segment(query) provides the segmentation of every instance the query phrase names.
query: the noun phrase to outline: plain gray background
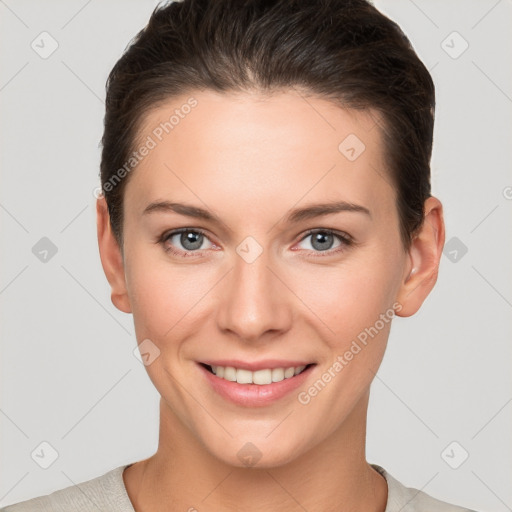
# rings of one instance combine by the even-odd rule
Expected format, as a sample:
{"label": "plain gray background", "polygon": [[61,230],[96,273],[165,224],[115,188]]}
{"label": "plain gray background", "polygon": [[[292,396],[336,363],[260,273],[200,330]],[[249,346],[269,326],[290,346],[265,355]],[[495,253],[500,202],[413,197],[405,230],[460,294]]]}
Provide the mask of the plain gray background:
{"label": "plain gray background", "polygon": [[[158,446],[158,395],[133,351],[136,344],[131,316],[117,311],[110,301],[110,290],[100,263],[96,239],[94,190],[99,184],[98,175],[104,106],[104,86],[108,73],[130,40],[146,23],[157,2],[146,0],[78,0],[56,1],[0,0],[1,68],[0,83],[1,169],[0,214],[2,245],[0,280],[1,324],[0,507],[94,478],[118,466],[151,456]],[[500,512],[512,509],[511,265],[512,176],[510,170],[512,91],[512,1],[377,0],[375,5],[401,26],[434,78],[438,95],[432,172],[433,192],[444,204],[448,240],[437,285],[415,317],[394,319],[388,350],[373,386],[368,421],[367,460],[381,465],[404,484],[421,489],[437,498],[479,510]],[[41,250],[50,242],[56,247],[41,261]],[[59,455],[50,466],[52,450]]]}

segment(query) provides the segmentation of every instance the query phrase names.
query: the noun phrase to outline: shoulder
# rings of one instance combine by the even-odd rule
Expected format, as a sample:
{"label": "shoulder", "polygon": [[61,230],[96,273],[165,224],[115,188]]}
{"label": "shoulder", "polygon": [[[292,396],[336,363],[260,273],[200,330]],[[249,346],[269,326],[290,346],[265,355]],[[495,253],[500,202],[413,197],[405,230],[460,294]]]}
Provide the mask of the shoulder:
{"label": "shoulder", "polygon": [[127,465],[116,468],[98,477],[54,492],[48,495],[37,497],[2,508],[0,512],[97,512],[101,510],[109,510],[109,512],[134,512],[123,481],[122,474]]}
{"label": "shoulder", "polygon": [[476,512],[469,509],[439,500],[417,489],[406,487],[392,476],[383,468],[375,464],[370,465],[385,477],[388,485],[388,499],[385,512]]}

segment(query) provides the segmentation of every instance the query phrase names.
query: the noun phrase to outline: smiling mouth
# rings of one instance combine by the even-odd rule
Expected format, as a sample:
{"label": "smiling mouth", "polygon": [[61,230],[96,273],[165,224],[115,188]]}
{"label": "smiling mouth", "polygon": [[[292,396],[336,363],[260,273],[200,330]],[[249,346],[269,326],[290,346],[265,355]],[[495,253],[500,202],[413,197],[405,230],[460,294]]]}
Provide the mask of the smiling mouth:
{"label": "smiling mouth", "polygon": [[221,379],[242,384],[248,384],[267,385],[292,378],[300,374],[305,371],[310,367],[315,365],[315,363],[294,367],[290,367],[270,368],[253,371],[237,368],[230,366],[215,366],[202,363],[198,363],[217,377]]}

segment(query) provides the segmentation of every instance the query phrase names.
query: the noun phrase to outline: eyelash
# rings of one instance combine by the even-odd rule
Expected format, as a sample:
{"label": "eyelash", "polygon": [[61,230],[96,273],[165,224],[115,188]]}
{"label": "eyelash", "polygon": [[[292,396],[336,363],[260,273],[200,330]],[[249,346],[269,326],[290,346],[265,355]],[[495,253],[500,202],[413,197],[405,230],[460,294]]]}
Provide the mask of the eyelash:
{"label": "eyelash", "polygon": [[[339,232],[326,228],[313,228],[315,229],[308,230],[299,241],[299,243],[303,241],[309,236],[319,233],[323,233],[337,237],[342,244],[337,248],[324,251],[312,251],[314,257],[321,257],[330,256],[337,253],[345,251],[348,248],[355,245],[355,241],[346,233]],[[202,252],[198,250],[194,251],[183,251],[174,249],[173,246],[166,246],[165,244],[169,239],[178,234],[191,232],[194,233],[198,233],[209,239],[206,232],[199,228],[181,228],[176,230],[168,232],[164,232],[158,239],[157,242],[161,244],[165,251],[179,257],[186,258]]]}

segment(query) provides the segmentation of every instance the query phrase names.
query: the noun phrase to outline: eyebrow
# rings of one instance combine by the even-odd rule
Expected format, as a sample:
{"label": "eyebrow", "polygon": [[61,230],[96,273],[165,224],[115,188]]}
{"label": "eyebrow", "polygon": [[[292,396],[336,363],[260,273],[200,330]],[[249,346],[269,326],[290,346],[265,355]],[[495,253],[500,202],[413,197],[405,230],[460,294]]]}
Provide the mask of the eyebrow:
{"label": "eyebrow", "polygon": [[[297,223],[306,220],[326,215],[342,212],[351,212],[362,213],[372,218],[371,211],[364,206],[344,201],[333,202],[311,205],[306,207],[293,209],[285,216],[285,223]],[[169,213],[173,212],[182,215],[209,221],[219,224],[224,224],[216,215],[205,209],[198,207],[181,203],[166,201],[151,202],[144,210],[142,215],[158,212]]]}

